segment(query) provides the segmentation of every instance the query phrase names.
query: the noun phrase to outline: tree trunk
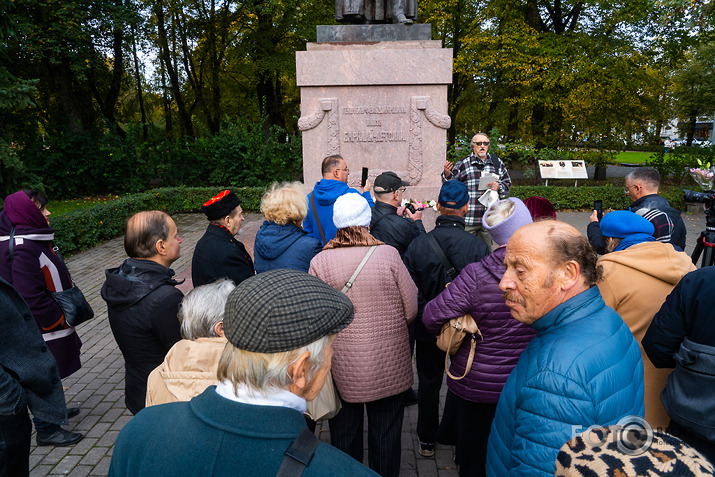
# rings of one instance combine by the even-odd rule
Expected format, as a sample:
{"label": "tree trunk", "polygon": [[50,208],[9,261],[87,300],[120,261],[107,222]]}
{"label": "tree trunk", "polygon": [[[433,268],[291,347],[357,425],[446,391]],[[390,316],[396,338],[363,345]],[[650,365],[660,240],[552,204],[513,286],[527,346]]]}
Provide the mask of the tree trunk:
{"label": "tree trunk", "polygon": [[135,77],[139,107],[141,116],[143,142],[148,140],[148,128],[146,114],[143,99],[143,88],[142,88],[138,57],[136,46],[136,31],[135,26],[132,22],[131,28],[132,46],[133,59],[134,61]]}

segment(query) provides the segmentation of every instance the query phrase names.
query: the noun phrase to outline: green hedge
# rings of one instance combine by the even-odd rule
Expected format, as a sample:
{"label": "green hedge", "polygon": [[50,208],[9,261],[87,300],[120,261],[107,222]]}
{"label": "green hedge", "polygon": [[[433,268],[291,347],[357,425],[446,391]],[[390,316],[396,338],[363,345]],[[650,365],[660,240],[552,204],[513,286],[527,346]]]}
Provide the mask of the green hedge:
{"label": "green hedge", "polygon": [[[562,210],[592,210],[594,200],[603,200],[603,209],[626,209],[631,202],[628,196],[624,193],[623,188],[608,184],[603,186],[595,187],[587,186],[571,187],[549,186],[511,186],[511,195],[523,200],[531,196],[541,196],[553,203],[557,211]],[[660,195],[667,199],[673,207],[679,210],[684,210],[685,206],[681,187],[660,187]]]}
{"label": "green hedge", "polygon": [[[126,195],[114,201],[98,204],[91,207],[52,217],[52,227],[56,230],[55,243],[63,254],[68,255],[80,252],[122,235],[124,230],[126,220],[137,212],[145,210],[163,210],[170,214],[186,212],[199,212],[202,203],[222,190],[218,187],[178,187],[155,189],[141,193]],[[231,188],[241,199],[242,208],[248,212],[258,212],[260,208],[260,200],[266,188],[260,187]]]}
{"label": "green hedge", "polygon": [[[144,210],[163,210],[170,214],[200,211],[201,204],[221,190],[217,187],[179,187],[155,189],[142,193],[127,195],[114,201],[98,204],[92,207],[52,217],[52,226],[56,229],[55,243],[63,254],[69,255],[80,252],[122,235],[124,230],[126,220],[135,213]],[[569,210],[591,210],[594,200],[602,199],[604,209],[626,209],[631,202],[621,188],[609,184],[601,187],[582,186],[578,187],[544,186],[512,186],[510,194],[523,200],[531,196],[541,196],[552,202],[558,211]],[[263,187],[232,188],[241,199],[243,209],[248,212],[259,212],[261,198],[265,190]],[[662,187],[660,193],[673,207],[683,210],[682,187]]]}

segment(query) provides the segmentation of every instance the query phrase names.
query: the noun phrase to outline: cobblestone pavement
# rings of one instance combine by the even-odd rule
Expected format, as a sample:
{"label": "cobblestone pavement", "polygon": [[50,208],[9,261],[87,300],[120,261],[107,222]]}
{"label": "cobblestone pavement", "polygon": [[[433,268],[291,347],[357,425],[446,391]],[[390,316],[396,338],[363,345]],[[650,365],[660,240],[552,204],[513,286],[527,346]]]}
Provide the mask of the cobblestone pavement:
{"label": "cobblestone pavement", "polygon": [[[132,417],[124,406],[124,363],[109,326],[105,301],[101,299],[100,290],[104,280],[104,269],[118,266],[126,258],[123,248],[123,238],[118,238],[66,260],[76,284],[83,290],[96,314],[95,318],[79,327],[78,331],[82,341],[82,369],[63,381],[68,406],[80,407],[81,413],[71,420],[67,429],[84,433],[86,438],[72,447],[36,447],[33,437],[30,461],[31,476],[36,477],[54,475],[91,476],[107,474],[115,440],[120,430]],[[417,451],[416,425],[417,413],[416,405],[407,408],[403,427],[401,476],[458,476],[451,447],[437,445],[435,459],[422,458]],[[190,278],[190,265],[194,246],[205,230],[206,220],[203,214],[182,214],[175,217],[182,240],[182,257],[172,265],[178,277],[188,279],[180,288],[185,292],[191,289]],[[248,214],[238,238],[253,253],[253,239],[263,219],[259,214]],[[705,227],[704,215],[684,215],[688,232],[688,245],[686,252],[691,252],[698,235]],[[584,212],[559,213],[559,219],[570,223],[585,233],[589,214]],[[326,425],[320,428],[320,438],[329,443],[329,433]]]}

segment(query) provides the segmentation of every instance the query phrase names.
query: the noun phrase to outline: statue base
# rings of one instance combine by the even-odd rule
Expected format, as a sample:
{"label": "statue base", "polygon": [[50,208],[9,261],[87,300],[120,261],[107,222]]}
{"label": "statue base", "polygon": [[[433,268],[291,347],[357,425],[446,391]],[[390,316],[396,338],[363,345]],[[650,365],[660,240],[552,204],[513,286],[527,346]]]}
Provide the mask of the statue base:
{"label": "statue base", "polygon": [[317,43],[356,42],[406,41],[427,41],[431,40],[431,24],[367,24],[365,25],[317,25]]}
{"label": "statue base", "polygon": [[[347,183],[353,188],[359,185],[362,167],[368,167],[371,183],[381,172],[392,171],[411,184],[403,197],[421,201],[437,200],[441,184],[441,174],[446,157],[447,130],[452,122],[448,115],[447,90],[452,80],[452,50],[443,48],[440,41],[421,40],[416,41],[334,42],[308,43],[305,51],[296,51],[297,85],[301,91],[301,117],[297,125],[302,132],[304,178],[306,189],[312,190],[314,183],[321,179],[320,164],[326,156],[339,154],[343,156],[351,172]],[[340,28],[355,31],[361,28],[377,31],[385,27],[395,31],[417,30],[424,25],[347,25],[327,28]],[[425,226],[432,227],[437,213],[429,212],[424,217]]]}

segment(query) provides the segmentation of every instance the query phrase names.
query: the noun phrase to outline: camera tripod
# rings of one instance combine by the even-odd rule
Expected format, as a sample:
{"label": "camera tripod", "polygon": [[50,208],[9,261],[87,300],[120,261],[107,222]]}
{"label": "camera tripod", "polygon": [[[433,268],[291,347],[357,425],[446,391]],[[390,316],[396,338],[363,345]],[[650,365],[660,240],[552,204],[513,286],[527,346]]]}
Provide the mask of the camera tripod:
{"label": "camera tripod", "polygon": [[701,267],[710,266],[715,265],[715,208],[711,205],[706,208],[706,228],[704,232],[703,230],[698,238],[694,249],[691,256],[693,263],[697,265],[697,261],[702,253]]}

